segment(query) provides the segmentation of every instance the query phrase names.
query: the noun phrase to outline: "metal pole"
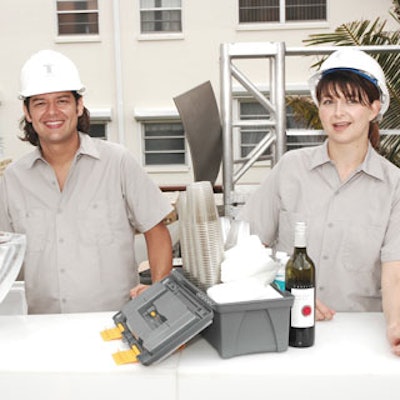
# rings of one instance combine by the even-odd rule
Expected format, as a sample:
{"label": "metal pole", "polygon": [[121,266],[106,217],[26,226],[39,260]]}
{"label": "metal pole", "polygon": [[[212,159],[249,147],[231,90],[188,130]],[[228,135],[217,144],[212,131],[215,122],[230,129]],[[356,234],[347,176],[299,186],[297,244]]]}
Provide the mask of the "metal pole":
{"label": "metal pole", "polygon": [[276,91],[274,93],[276,109],[276,129],[275,133],[276,137],[276,159],[279,160],[286,151],[286,115],[285,92],[285,42],[277,42],[277,53],[275,59],[274,67],[275,83],[274,87]]}
{"label": "metal pole", "polygon": [[222,138],[223,136],[223,184],[224,214],[228,217],[232,215],[233,176],[233,151],[232,112],[232,105],[231,101],[232,95],[232,84],[230,68],[229,44],[222,44],[220,48],[221,98]]}
{"label": "metal pole", "polygon": [[122,81],[122,62],[121,39],[120,12],[120,5],[119,0],[114,0],[113,3],[114,36],[114,44],[116,80],[117,113],[118,119],[118,140],[120,144],[125,145],[125,138],[124,115],[123,86]]}

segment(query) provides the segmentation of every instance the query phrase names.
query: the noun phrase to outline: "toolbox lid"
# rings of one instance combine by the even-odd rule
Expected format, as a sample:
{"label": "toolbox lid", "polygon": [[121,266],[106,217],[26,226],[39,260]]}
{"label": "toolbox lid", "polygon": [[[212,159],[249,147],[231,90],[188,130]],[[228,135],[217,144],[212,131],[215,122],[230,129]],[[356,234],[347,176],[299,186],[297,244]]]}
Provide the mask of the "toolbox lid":
{"label": "toolbox lid", "polygon": [[144,365],[149,365],[165,358],[211,324],[213,319],[213,311],[210,299],[184,276],[180,269],[173,269],[170,275],[149,287],[137,297],[130,300],[113,318],[116,326],[120,328],[123,338],[134,352],[138,360]]}

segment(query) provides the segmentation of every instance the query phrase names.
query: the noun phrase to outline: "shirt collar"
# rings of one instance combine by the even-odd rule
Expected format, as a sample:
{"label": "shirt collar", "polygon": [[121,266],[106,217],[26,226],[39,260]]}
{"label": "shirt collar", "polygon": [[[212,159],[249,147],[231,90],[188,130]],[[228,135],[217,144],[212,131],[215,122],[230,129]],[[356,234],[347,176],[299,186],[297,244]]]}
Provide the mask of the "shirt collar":
{"label": "shirt collar", "polygon": [[[79,132],[80,142],[80,146],[77,151],[76,156],[85,155],[95,158],[99,159],[100,155],[95,143],[91,137],[87,134]],[[46,162],[41,153],[39,146],[37,146],[31,153],[27,155],[26,163],[28,168],[32,168],[36,163],[39,160]]]}
{"label": "shirt collar", "polygon": [[80,146],[77,152],[77,155],[87,155],[94,158],[99,159],[100,155],[97,147],[93,138],[86,134],[79,132],[80,140]]}
{"label": "shirt collar", "polygon": [[[358,168],[359,171],[362,171],[367,174],[380,180],[384,180],[384,176],[380,160],[380,156],[375,150],[369,142],[368,147],[367,154],[362,164]],[[311,158],[310,165],[310,169],[314,169],[327,163],[331,163],[328,153],[328,147],[327,149],[328,140],[325,140],[323,144],[320,146],[315,147],[314,151]]]}
{"label": "shirt collar", "polygon": [[380,180],[384,180],[384,175],[382,167],[381,159],[382,155],[381,157],[369,142],[368,151],[364,161],[359,168],[367,174]]}
{"label": "shirt collar", "polygon": [[313,150],[310,163],[310,169],[313,169],[327,163],[331,163],[331,161],[328,155],[328,153],[327,144],[328,140],[325,140],[322,145],[318,146],[316,146]]}

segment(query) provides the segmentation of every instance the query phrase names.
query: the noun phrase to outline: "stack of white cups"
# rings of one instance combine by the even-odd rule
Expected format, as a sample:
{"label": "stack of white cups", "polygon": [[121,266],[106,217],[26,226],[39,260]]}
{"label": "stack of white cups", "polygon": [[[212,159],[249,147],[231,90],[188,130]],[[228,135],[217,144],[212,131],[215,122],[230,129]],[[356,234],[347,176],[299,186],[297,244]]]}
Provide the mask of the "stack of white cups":
{"label": "stack of white cups", "polygon": [[207,181],[201,181],[187,185],[186,189],[186,193],[182,192],[179,197],[177,211],[178,211],[181,243],[181,248],[183,269],[196,284],[205,289],[216,284],[220,283],[220,270],[224,255],[224,248],[222,230],[217,208],[211,183]]}

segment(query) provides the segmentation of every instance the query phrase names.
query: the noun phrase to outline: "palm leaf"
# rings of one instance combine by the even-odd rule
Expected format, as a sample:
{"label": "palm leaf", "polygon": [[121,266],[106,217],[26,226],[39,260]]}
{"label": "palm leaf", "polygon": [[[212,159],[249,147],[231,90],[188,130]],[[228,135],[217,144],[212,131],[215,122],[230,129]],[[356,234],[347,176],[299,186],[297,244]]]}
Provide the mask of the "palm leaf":
{"label": "palm leaf", "polygon": [[300,96],[287,96],[286,101],[287,105],[291,107],[294,111],[294,118],[304,123],[308,129],[322,130],[322,126],[320,120],[318,116],[318,110],[316,106],[310,97]]}

